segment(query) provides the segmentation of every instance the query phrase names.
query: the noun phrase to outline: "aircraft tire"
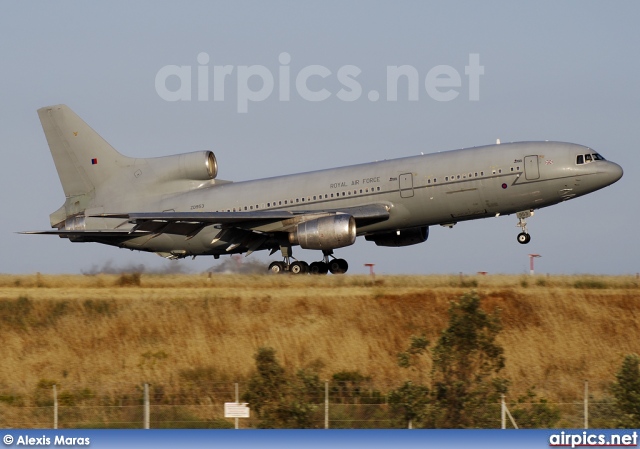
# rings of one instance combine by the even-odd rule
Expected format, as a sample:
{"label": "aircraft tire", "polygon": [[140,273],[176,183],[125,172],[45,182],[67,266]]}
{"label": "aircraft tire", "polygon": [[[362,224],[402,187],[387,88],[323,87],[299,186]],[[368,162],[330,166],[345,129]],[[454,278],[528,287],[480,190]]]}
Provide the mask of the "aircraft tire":
{"label": "aircraft tire", "polygon": [[312,274],[323,275],[328,273],[329,269],[329,265],[323,262],[314,262],[310,264],[309,268],[309,272]]}
{"label": "aircraft tire", "polygon": [[518,234],[517,239],[520,244],[526,244],[530,242],[531,238],[529,234],[527,233],[521,232],[523,233]]}
{"label": "aircraft tire", "polygon": [[333,259],[329,264],[329,271],[333,274],[345,274],[348,269],[348,264],[346,260],[342,259]]}
{"label": "aircraft tire", "polygon": [[291,274],[305,274],[309,272],[309,265],[305,262],[299,261],[293,262],[290,266],[289,270]]}
{"label": "aircraft tire", "polygon": [[272,262],[269,266],[267,271],[271,274],[282,274],[285,270],[285,264],[282,262]]}

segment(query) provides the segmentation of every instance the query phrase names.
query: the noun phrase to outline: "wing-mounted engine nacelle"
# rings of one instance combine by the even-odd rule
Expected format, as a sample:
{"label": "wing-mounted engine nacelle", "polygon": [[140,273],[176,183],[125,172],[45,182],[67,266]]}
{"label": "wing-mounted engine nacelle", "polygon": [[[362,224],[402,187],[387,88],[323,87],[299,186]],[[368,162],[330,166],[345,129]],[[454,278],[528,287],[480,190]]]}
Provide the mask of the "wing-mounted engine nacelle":
{"label": "wing-mounted engine nacelle", "polygon": [[200,151],[189,153],[155,158],[153,165],[157,176],[164,180],[187,180],[204,181],[213,179],[217,176],[218,168],[216,157],[212,151]]}
{"label": "wing-mounted engine nacelle", "polygon": [[346,214],[339,214],[319,218],[303,222],[297,225],[296,231],[289,234],[289,241],[293,244],[299,244],[301,248],[306,249],[320,249],[318,250],[341,248],[351,245],[356,241],[356,224],[353,216]]}
{"label": "wing-mounted engine nacelle", "polygon": [[424,226],[425,227],[418,227],[405,229],[397,231],[366,235],[365,238],[368,241],[373,241],[377,246],[398,247],[408,246],[425,242],[428,239],[429,231],[428,227]]}

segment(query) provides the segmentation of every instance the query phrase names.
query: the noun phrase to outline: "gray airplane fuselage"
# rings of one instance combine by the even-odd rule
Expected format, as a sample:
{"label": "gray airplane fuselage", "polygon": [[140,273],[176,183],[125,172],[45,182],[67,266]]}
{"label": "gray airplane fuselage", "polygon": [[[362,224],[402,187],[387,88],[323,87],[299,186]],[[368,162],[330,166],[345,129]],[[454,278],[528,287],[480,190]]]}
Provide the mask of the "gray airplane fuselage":
{"label": "gray airplane fuselage", "polygon": [[[357,235],[425,226],[453,224],[460,221],[510,214],[529,209],[538,209],[598,190],[616,181],[623,173],[617,164],[602,160],[576,165],[576,156],[595,152],[583,145],[555,142],[518,142],[463,149],[250,181],[227,183],[153,199],[146,197],[142,203],[125,201],[111,205],[110,210],[228,212],[262,210],[293,210],[316,211],[336,210],[370,204],[386,204],[389,208],[389,220],[357,228]],[[152,240],[142,237],[127,242],[122,246],[156,252],[169,252],[183,246],[189,255],[208,254],[226,254],[227,243],[210,244],[218,230],[211,226],[186,243],[181,236],[164,234]],[[268,224],[258,231],[273,229]]]}
{"label": "gray airplane fuselage", "polygon": [[[617,181],[623,175],[622,168],[586,146],[559,142],[523,142],[499,144],[395,159],[257,180],[234,182],[217,179],[218,165],[214,153],[205,151],[153,158],[132,158],[119,153],[65,104],[40,108],[38,112],[66,199],[62,206],[50,215],[51,230],[27,233],[55,235],[77,242],[95,242],[131,249],[154,252],[168,258],[243,253],[249,254],[259,250],[281,251],[284,261],[271,263],[271,272],[314,273],[345,273],[348,267],[347,261],[333,257],[333,250],[352,245],[360,235],[380,246],[407,246],[427,241],[429,225],[453,226],[456,222],[516,213],[522,231],[518,236],[518,243],[525,244],[531,240],[525,222],[533,211],[598,190]],[[322,251],[324,260],[310,264],[302,261],[291,262],[293,245]]]}

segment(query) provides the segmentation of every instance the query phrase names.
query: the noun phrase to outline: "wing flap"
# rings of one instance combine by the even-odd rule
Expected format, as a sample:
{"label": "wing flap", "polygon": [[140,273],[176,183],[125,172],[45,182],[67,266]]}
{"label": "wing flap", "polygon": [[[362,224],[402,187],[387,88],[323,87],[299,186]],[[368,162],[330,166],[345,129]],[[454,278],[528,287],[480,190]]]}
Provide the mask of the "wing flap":
{"label": "wing flap", "polygon": [[196,223],[223,224],[232,224],[244,222],[259,221],[278,221],[292,218],[295,214],[289,211],[256,211],[254,212],[163,212],[141,213],[108,213],[96,215],[95,217],[106,218],[116,218],[127,219],[131,222],[148,221],[191,222]]}

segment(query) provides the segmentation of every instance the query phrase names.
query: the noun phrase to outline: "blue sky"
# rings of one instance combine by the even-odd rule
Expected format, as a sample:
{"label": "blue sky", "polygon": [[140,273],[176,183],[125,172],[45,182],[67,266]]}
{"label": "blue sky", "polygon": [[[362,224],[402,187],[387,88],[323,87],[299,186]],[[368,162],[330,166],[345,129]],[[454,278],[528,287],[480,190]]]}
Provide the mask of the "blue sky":
{"label": "blue sky", "polygon": [[[640,219],[637,145],[640,135],[640,34],[637,29],[640,6],[637,2],[544,1],[526,4],[510,2],[229,2],[13,2],[0,3],[1,71],[0,147],[4,160],[1,182],[3,217],[0,227],[5,256],[0,261],[0,273],[75,273],[110,262],[114,265],[140,264],[159,269],[170,263],[156,256],[91,244],[73,244],[57,237],[17,235],[15,231],[48,228],[48,216],[65,201],[35,110],[45,105],[66,103],[120,152],[134,157],[150,157],[209,149],[217,154],[220,179],[244,180],[493,143],[526,140],[560,140],[588,145],[624,167],[625,175],[619,182],[596,193],[539,211],[528,222],[533,241],[527,246],[516,243],[516,217],[510,216],[457,224],[452,230],[434,227],[426,244],[397,249],[379,248],[363,239],[337,253],[350,262],[350,273],[368,273],[364,263],[375,263],[377,273],[527,273],[529,252],[543,254],[536,262],[537,272],[557,274],[588,273],[621,274],[640,272],[636,224]],[[238,113],[238,67],[260,65],[275,75],[276,90],[264,101],[249,102],[247,113]],[[235,68],[224,89],[225,101],[197,101],[197,56],[204,51],[209,57],[208,70],[229,64]],[[193,67],[192,101],[165,101],[156,90],[156,74],[167,65]],[[419,100],[409,102],[401,84],[398,102],[387,101],[385,93],[387,66],[412,65],[420,76]],[[462,75],[457,98],[438,102],[427,94],[423,82],[431,68],[448,65]],[[325,66],[332,73],[326,78],[313,77],[308,84],[314,90],[325,88],[333,95],[317,103],[302,99],[295,91],[295,75],[309,65]],[[337,73],[342,66],[357,66],[363,94],[353,102],[339,100]],[[471,54],[478,54],[485,73],[480,77],[478,101],[470,101],[465,69]],[[291,100],[278,100],[279,55],[290,54]],[[188,270],[201,271],[216,263],[211,257],[178,262]],[[319,258],[314,252],[298,250],[296,255],[310,262]],[[380,91],[380,101],[369,101],[370,90]],[[248,87],[258,91],[262,85],[254,78]],[[250,258],[267,261],[267,254],[253,254]],[[166,83],[175,90],[176,77]]]}

